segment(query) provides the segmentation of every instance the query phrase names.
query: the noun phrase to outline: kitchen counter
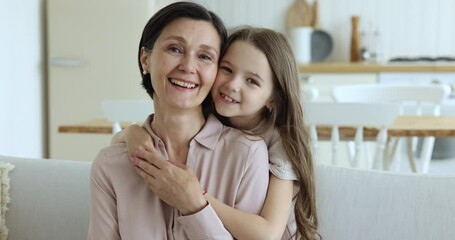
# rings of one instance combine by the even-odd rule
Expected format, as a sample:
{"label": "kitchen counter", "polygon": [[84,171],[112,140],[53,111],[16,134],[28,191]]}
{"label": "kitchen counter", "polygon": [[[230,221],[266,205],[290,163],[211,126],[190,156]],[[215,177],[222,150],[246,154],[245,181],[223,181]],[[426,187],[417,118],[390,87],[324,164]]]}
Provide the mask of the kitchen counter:
{"label": "kitchen counter", "polygon": [[299,71],[302,73],[382,73],[389,72],[393,73],[400,72],[404,73],[419,72],[455,72],[455,63],[387,63],[383,64],[361,63],[335,62],[328,62],[324,63],[299,64]]}

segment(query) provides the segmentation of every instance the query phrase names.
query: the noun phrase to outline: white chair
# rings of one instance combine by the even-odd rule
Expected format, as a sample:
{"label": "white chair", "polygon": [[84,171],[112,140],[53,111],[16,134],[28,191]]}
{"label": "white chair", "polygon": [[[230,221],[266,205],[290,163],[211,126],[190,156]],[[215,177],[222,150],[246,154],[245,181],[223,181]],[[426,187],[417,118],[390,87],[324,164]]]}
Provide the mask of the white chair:
{"label": "white chair", "polygon": [[[436,116],[440,114],[440,105],[444,99],[447,99],[450,93],[450,86],[433,84],[431,85],[399,85],[391,84],[387,85],[371,84],[366,84],[362,85],[347,85],[334,87],[332,91],[332,95],[335,101],[340,102],[389,102],[401,104],[400,115],[418,115],[427,114]],[[411,171],[416,172],[417,168],[415,164],[415,157],[420,155],[419,159],[421,163],[421,171],[425,173],[428,171],[434,144],[435,137],[424,137],[420,152],[416,152],[417,138],[407,140],[407,147],[409,164]],[[397,140],[392,148],[392,153],[390,158],[396,160],[396,167],[399,171],[400,165],[400,156],[395,154],[397,147],[401,141]]]}
{"label": "white chair", "polygon": [[455,176],[396,172],[346,168],[332,165],[315,165],[316,193],[319,231],[324,239],[347,240],[406,240],[455,239],[455,209],[453,205],[455,201]]}
{"label": "white chair", "polygon": [[338,147],[341,140],[339,132],[339,126],[350,126],[355,127],[356,131],[355,136],[355,153],[348,160],[350,166],[359,167],[359,162],[362,143],[364,141],[363,132],[363,127],[377,127],[379,130],[376,141],[376,149],[374,159],[367,163],[367,168],[382,168],[383,156],[387,139],[387,127],[394,123],[399,112],[399,107],[397,104],[383,103],[345,103],[323,102],[307,102],[303,104],[306,123],[309,124],[312,143],[312,147],[317,163],[318,161],[318,136],[316,127],[319,125],[327,125],[331,126],[332,155],[331,161],[333,165],[338,165]]}
{"label": "white chair", "polygon": [[316,101],[318,98],[320,94],[318,89],[317,88],[304,85],[302,85],[300,86],[301,98],[303,102],[310,101]]}
{"label": "white chair", "polygon": [[130,122],[132,123],[140,121],[144,121],[148,116],[154,112],[154,106],[152,100],[106,100],[102,102],[101,107],[103,114],[107,119],[109,121],[113,123],[113,132],[114,134],[122,130],[120,122]]}

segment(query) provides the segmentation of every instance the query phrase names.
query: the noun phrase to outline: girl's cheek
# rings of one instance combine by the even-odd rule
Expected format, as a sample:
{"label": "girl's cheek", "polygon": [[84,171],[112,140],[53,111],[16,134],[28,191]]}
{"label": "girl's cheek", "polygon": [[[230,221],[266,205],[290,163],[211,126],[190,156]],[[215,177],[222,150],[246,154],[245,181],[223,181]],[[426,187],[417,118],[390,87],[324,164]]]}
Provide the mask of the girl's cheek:
{"label": "girl's cheek", "polygon": [[221,86],[223,82],[221,77],[219,75],[219,73],[215,79],[212,89],[212,91],[217,89]]}

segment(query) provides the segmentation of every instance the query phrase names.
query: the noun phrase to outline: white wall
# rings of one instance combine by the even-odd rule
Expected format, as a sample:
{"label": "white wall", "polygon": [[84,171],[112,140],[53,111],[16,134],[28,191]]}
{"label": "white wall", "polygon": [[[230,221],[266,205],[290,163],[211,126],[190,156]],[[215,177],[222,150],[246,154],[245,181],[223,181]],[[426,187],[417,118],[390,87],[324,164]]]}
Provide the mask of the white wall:
{"label": "white wall", "polygon": [[[378,40],[378,47],[383,60],[398,56],[455,56],[455,33],[450,26],[455,25],[455,1],[448,0],[324,0],[319,0],[319,14],[320,28],[329,32],[334,40],[334,49],[328,59],[332,61],[349,61],[351,30],[351,16],[356,15],[360,16],[361,31],[372,32],[376,30],[380,33]],[[218,13],[229,27],[244,24],[256,25],[271,28],[283,32],[285,28],[285,17],[288,9],[295,0],[232,0],[228,1],[218,0],[193,0],[204,5]],[[311,4],[315,0],[307,0]]]}
{"label": "white wall", "polygon": [[43,61],[41,55],[41,4],[41,0],[0,0],[0,154],[7,155],[30,157],[40,157],[44,156],[43,105]]}
{"label": "white wall", "polygon": [[321,26],[330,32],[334,38],[335,42],[335,48],[331,58],[335,60],[339,60],[348,61],[350,34],[350,15],[360,15],[361,29],[370,31],[374,29],[378,29],[380,33],[380,47],[383,53],[383,58],[387,59],[398,56],[409,56],[413,57],[420,56],[455,56],[455,32],[451,28],[455,23],[455,1],[449,0],[358,0],[320,0],[320,4]]}

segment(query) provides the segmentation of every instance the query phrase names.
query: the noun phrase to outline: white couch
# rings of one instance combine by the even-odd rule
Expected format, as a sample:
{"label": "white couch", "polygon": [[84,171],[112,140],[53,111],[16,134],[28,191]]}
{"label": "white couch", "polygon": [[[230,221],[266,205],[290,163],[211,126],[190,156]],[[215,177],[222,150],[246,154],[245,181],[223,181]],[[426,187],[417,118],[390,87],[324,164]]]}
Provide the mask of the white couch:
{"label": "white couch", "polygon": [[[402,174],[344,168],[333,166],[319,165],[315,168],[317,188],[317,203],[320,225],[320,230],[325,240],[362,240],[391,239],[404,240],[455,239],[455,176],[438,176],[411,174]],[[90,162],[17,158],[0,156],[0,162],[8,162],[16,166],[10,173],[10,197],[9,210],[6,215],[6,224],[9,229],[8,240],[74,240],[85,239],[89,220],[89,174]]]}
{"label": "white couch", "polygon": [[10,181],[10,189],[9,193],[11,201],[8,205],[9,210],[6,213],[6,225],[9,230],[8,240],[73,240],[86,239],[87,235],[89,216],[89,172],[91,164],[86,162],[19,158],[0,156],[0,162],[8,162],[15,166],[9,173]]}
{"label": "white couch", "polygon": [[320,230],[325,238],[329,240],[441,240],[455,239],[455,175],[449,176],[373,171],[320,165],[316,167],[317,203],[320,225]]}

